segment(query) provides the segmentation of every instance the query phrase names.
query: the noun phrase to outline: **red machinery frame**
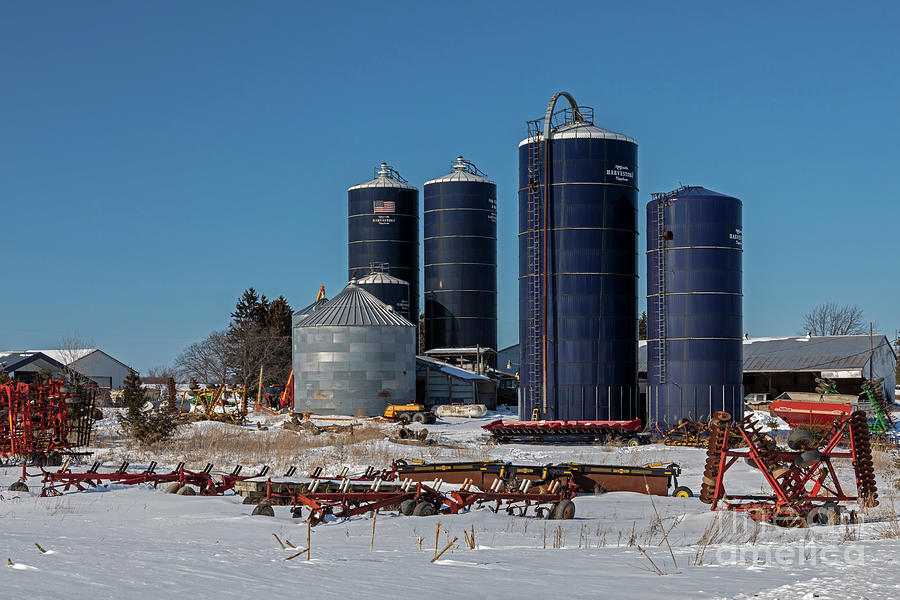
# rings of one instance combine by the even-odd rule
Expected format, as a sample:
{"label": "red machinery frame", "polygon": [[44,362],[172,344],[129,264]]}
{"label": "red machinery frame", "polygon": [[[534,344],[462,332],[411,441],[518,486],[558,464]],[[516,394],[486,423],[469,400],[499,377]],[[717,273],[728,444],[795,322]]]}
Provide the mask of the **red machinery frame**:
{"label": "red machinery frame", "polygon": [[[746,512],[755,519],[790,526],[803,526],[815,507],[840,502],[858,502],[861,507],[877,506],[877,498],[865,412],[858,411],[834,421],[828,434],[813,448],[807,448],[807,452],[816,451],[808,464],[802,460],[803,451],[788,451],[775,447],[763,437],[758,426],[754,424],[749,416],[733,424],[728,413],[717,413],[710,425],[711,432],[700,500],[710,504],[712,510],[729,510]],[[749,495],[727,494],[724,483],[725,474],[739,459],[744,459],[756,466],[772,490],[771,495]],[[849,494],[841,484],[833,463],[833,459],[849,459],[853,463],[857,495]],[[729,448],[729,437],[740,436],[748,447],[737,450]],[[838,448],[845,437],[849,437],[849,449],[843,450]]]}

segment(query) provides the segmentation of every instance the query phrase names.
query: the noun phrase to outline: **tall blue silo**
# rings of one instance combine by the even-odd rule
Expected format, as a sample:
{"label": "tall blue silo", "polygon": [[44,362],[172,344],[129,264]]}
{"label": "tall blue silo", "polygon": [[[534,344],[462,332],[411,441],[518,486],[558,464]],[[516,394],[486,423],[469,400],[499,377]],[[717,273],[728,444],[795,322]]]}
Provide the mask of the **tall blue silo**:
{"label": "tall blue silo", "polygon": [[409,321],[418,324],[419,308],[419,280],[418,257],[419,241],[418,190],[407,182],[391,167],[384,163],[375,168],[375,179],[349,188],[348,193],[348,267],[349,279],[364,277],[377,264],[385,273],[409,283]]}
{"label": "tall blue silo", "polygon": [[682,419],[706,419],[715,412],[723,409],[739,419],[743,413],[742,353],[742,203],[738,199],[699,187],[683,187],[669,193],[655,194],[647,207],[647,236],[648,372],[647,405],[650,419],[662,424],[675,425]]}
{"label": "tall blue silo", "polygon": [[[571,95],[561,91],[552,98],[544,118],[529,123],[529,136],[519,144],[519,218],[520,418],[587,420],[629,419],[640,415],[637,378],[637,145],[632,138],[594,126],[592,109],[578,106]],[[559,96],[567,98],[571,108],[554,111]]]}
{"label": "tall blue silo", "polygon": [[452,166],[453,172],[424,183],[424,251],[425,349],[483,347],[497,351],[497,187],[475,165],[459,156]]}

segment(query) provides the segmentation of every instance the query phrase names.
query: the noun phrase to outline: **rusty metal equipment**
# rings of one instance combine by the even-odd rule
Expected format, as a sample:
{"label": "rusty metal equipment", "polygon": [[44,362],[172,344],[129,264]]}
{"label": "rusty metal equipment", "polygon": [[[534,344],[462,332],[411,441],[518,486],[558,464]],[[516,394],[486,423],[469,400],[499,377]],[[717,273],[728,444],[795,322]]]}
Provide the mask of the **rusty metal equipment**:
{"label": "rusty metal equipment", "polygon": [[555,465],[520,465],[499,461],[431,463],[418,463],[413,461],[395,460],[390,471],[399,479],[411,479],[416,482],[431,481],[439,477],[448,484],[461,484],[468,481],[481,490],[497,489],[515,489],[524,480],[529,480],[536,488],[545,487],[554,481],[559,481],[567,486],[571,485],[576,493],[594,493],[623,491],[665,496],[672,490],[672,495],[692,496],[690,489],[679,485],[677,479],[681,472],[680,467],[674,463],[667,465],[630,466],[566,463]]}
{"label": "rusty metal equipment", "polygon": [[550,421],[546,420],[536,421],[509,421],[497,420],[481,427],[491,434],[492,441],[496,443],[565,444],[600,443],[620,442],[633,446],[650,443],[649,435],[641,432],[641,419],[631,420],[595,421]]}
{"label": "rusty metal equipment", "polygon": [[430,485],[408,479],[390,491],[380,490],[382,479],[375,477],[366,491],[350,491],[351,479],[345,479],[336,492],[319,492],[315,481],[304,491],[295,491],[268,482],[266,495],[252,512],[256,515],[273,515],[272,504],[292,505],[291,513],[296,518],[303,518],[303,508],[307,509],[306,519],[313,525],[323,522],[330,516],[342,519],[382,509],[396,510],[402,515],[429,516],[437,514],[457,514],[464,511],[486,507],[496,513],[502,510],[510,515],[527,516],[530,509],[538,518],[569,519],[574,518],[575,506],[571,499],[575,490],[556,481],[547,488],[532,490],[530,481],[524,480],[516,490],[501,490],[475,491],[470,480],[463,483],[458,489],[446,492],[441,491],[444,481],[438,480]]}
{"label": "rusty metal equipment", "polygon": [[87,446],[90,442],[97,388],[83,385],[67,384],[61,380],[51,380],[45,383],[32,383],[16,382],[0,385],[0,458],[23,458],[36,464],[61,463],[63,454],[74,454],[75,449]]}
{"label": "rusty metal equipment", "polygon": [[[711,421],[706,463],[700,497],[701,501],[711,505],[712,510],[729,510],[745,512],[754,519],[784,526],[805,526],[812,523],[837,523],[840,518],[840,502],[858,502],[861,508],[875,507],[878,503],[866,414],[860,410],[835,420],[826,436],[815,442],[812,433],[803,429],[793,430],[788,440],[788,451],[778,447],[749,416],[735,423],[727,412],[716,412]],[[724,483],[725,474],[736,462],[743,459],[758,469],[772,490],[770,495],[743,495],[727,493]],[[856,494],[841,484],[833,461],[841,459],[850,460],[855,472]],[[748,448],[739,450],[728,448],[731,437],[742,437]],[[846,437],[849,442],[849,449],[839,446]]]}
{"label": "rusty metal equipment", "polygon": [[[185,468],[185,463],[181,462],[171,471],[164,473],[156,473],[157,463],[153,460],[144,471],[132,472],[127,471],[130,465],[126,460],[113,472],[100,472],[101,464],[97,461],[85,472],[75,472],[69,469],[68,461],[58,471],[46,471],[42,469],[40,474],[28,474],[23,466],[23,476],[19,481],[23,482],[29,477],[40,477],[42,484],[41,497],[58,496],[70,490],[83,491],[103,485],[135,485],[146,484],[155,488],[164,484],[169,484],[166,491],[183,495],[221,495],[233,488],[236,482],[251,478],[265,476],[270,468],[266,467],[251,475],[241,475],[243,467],[239,464],[229,473],[221,475],[217,480],[213,474],[213,465],[208,463],[202,471],[192,471]],[[189,492],[186,487],[193,487]]]}
{"label": "rusty metal equipment", "polygon": [[231,389],[223,385],[210,388],[197,387],[193,386],[186,390],[181,390],[177,393],[181,396],[178,406],[179,410],[198,420],[212,420],[236,423],[243,423],[246,416],[246,391],[242,386]]}
{"label": "rusty metal equipment", "polygon": [[666,431],[662,432],[664,445],[671,446],[706,447],[707,443],[709,430],[708,423],[702,420],[694,421],[687,419],[682,419],[679,424]]}

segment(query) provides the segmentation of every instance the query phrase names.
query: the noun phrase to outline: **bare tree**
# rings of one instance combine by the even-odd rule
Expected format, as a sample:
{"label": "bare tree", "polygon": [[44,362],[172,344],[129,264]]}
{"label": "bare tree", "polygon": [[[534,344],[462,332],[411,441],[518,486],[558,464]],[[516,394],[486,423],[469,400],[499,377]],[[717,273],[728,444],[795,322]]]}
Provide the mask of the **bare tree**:
{"label": "bare tree", "polygon": [[862,309],[857,305],[840,305],[834,302],[828,302],[816,306],[803,315],[802,322],[804,331],[816,336],[831,335],[847,335],[862,334],[866,332],[865,322]]}
{"label": "bare tree", "polygon": [[231,372],[229,358],[229,342],[227,333],[223,330],[212,333],[202,341],[190,345],[175,359],[175,366],[182,377],[211,385],[223,385],[229,382]]}
{"label": "bare tree", "polygon": [[259,369],[263,368],[263,386],[268,382],[285,382],[288,376],[291,364],[289,336],[280,335],[276,328],[262,326],[252,321],[246,321],[232,324],[227,333],[229,345],[229,363],[236,378],[249,395],[255,395],[259,381]]}
{"label": "bare tree", "polygon": [[73,332],[63,336],[58,340],[56,348],[60,355],[63,364],[65,368],[65,375],[70,382],[74,383],[82,378],[83,374],[78,372],[73,365],[79,359],[85,355],[84,351],[95,347],[94,341],[83,337],[77,332]]}

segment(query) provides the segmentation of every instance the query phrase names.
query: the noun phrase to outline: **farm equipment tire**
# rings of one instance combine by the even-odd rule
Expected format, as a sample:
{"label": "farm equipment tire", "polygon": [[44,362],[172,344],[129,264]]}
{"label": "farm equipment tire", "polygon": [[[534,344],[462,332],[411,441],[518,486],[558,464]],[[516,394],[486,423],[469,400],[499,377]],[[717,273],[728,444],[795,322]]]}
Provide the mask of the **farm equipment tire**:
{"label": "farm equipment tire", "polygon": [[401,425],[405,426],[409,424],[410,422],[410,418],[408,414],[402,414],[398,417],[398,421]]}
{"label": "farm equipment tire", "polygon": [[419,502],[414,508],[412,512],[412,516],[433,516],[435,513],[435,508],[433,504],[429,502]]}
{"label": "farm equipment tire", "polygon": [[633,438],[628,439],[626,443],[627,446],[634,447],[640,446],[640,439],[636,437],[631,437]]}
{"label": "farm equipment tire", "polygon": [[552,517],[555,520],[569,520],[575,517],[575,503],[567,499],[561,501],[554,506]]}
{"label": "farm equipment tire", "polygon": [[291,517],[297,519],[302,519],[302,506],[295,506],[291,508]]}
{"label": "farm equipment tire", "polygon": [[413,422],[421,424],[426,424],[428,420],[426,413],[422,412],[417,412],[413,415],[412,420]]}
{"label": "farm equipment tire", "polygon": [[8,491],[13,492],[28,492],[28,486],[24,482],[20,481],[15,481],[8,487]]}
{"label": "farm equipment tire", "polygon": [[693,492],[689,487],[685,486],[679,486],[675,488],[672,494],[673,497],[686,498],[693,497]]}
{"label": "farm equipment tire", "polygon": [[796,451],[806,449],[812,447],[814,443],[813,435],[809,430],[803,429],[795,429],[790,432],[787,440],[787,444],[789,448]]}
{"label": "farm equipment tire", "polygon": [[170,484],[170,485],[166,487],[165,492],[166,493],[172,494],[176,494],[182,486],[182,484],[178,482],[174,482]]}
{"label": "farm equipment tire", "polygon": [[180,487],[176,493],[177,495],[188,496],[192,496],[196,495],[196,490],[192,487],[188,485],[183,485],[185,486]]}
{"label": "farm equipment tire", "polygon": [[794,464],[799,468],[806,468],[815,464],[821,460],[821,456],[818,450],[812,449],[800,453],[795,459]]}
{"label": "farm equipment tire", "polygon": [[272,506],[266,503],[259,503],[254,509],[251,514],[253,516],[263,516],[274,517],[275,513]]}
{"label": "farm equipment tire", "polygon": [[401,502],[399,506],[399,512],[404,515],[408,516],[412,515],[417,503],[415,499],[406,499]]}
{"label": "farm equipment tire", "polygon": [[810,510],[807,516],[807,522],[808,526],[819,525],[837,525],[840,521],[840,514],[838,506],[832,503],[828,503],[822,506],[817,506]]}

